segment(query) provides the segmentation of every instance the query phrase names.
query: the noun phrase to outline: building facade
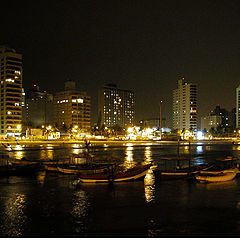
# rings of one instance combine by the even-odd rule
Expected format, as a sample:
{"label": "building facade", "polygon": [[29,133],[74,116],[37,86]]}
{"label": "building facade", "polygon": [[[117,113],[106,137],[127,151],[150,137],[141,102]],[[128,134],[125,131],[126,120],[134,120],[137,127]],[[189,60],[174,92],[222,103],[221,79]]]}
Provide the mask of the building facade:
{"label": "building facade", "polygon": [[236,89],[236,128],[238,129],[240,126],[240,84]]}
{"label": "building facade", "polygon": [[173,129],[177,129],[181,130],[183,129],[188,130],[192,130],[196,131],[197,129],[197,85],[192,83],[187,83],[183,78],[179,80],[178,81],[178,88],[173,91]]}
{"label": "building facade", "polygon": [[210,116],[201,117],[201,130],[207,129],[205,130],[208,131],[212,128],[216,129],[216,128],[222,124],[222,117],[218,115],[208,115]]}
{"label": "building facade", "polygon": [[20,135],[22,130],[22,108],[23,100],[22,77],[22,54],[18,53],[13,49],[6,46],[0,46],[0,80],[1,78],[0,87],[0,91],[1,95],[0,100],[0,107],[1,105],[0,111],[1,115],[0,128],[0,135],[16,136]]}
{"label": "building facade", "polygon": [[[141,127],[150,128],[160,128],[160,120],[159,118],[155,118],[153,119],[144,119],[140,121],[140,125]],[[162,118],[162,128],[166,128],[167,127],[166,124],[166,118]]]}
{"label": "building facade", "polygon": [[23,109],[23,124],[27,126],[37,128],[35,127],[40,127],[41,125],[52,124],[53,122],[53,95],[48,93],[45,91],[40,91],[38,86],[34,85],[33,89],[30,90],[26,92],[25,99],[25,105]]}
{"label": "building facade", "polygon": [[135,121],[135,95],[133,91],[120,89],[114,84],[107,84],[99,90],[98,111],[98,125],[100,126],[104,125],[108,127],[118,125],[122,127],[133,126]]}
{"label": "building facade", "polygon": [[60,128],[64,126],[67,128],[70,128],[77,125],[79,129],[86,130],[90,130],[90,120],[91,122],[90,116],[91,98],[84,92],[77,90],[75,86],[75,82],[68,80],[65,84],[65,91],[57,92],[54,98],[54,123],[57,123],[57,126]]}
{"label": "building facade", "polygon": [[210,115],[215,116],[220,116],[222,120],[221,122],[221,126],[224,127],[228,127],[230,125],[229,122],[229,117],[230,113],[225,109],[220,107],[220,105],[219,105],[212,111],[211,111]]}

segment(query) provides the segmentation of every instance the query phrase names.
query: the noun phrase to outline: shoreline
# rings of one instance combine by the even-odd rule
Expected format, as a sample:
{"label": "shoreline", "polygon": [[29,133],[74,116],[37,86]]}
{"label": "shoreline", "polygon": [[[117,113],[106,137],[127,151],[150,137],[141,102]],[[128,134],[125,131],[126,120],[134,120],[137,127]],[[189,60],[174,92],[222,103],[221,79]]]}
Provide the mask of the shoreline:
{"label": "shoreline", "polygon": [[[85,140],[1,140],[0,143],[3,144],[10,144],[14,145],[25,144],[55,144],[59,145],[66,144],[85,144]],[[125,144],[129,143],[137,145],[138,144],[145,144],[149,143],[154,144],[178,144],[177,140],[126,140],[90,140],[91,144],[121,144],[119,143]],[[212,143],[210,144],[219,143],[233,143],[234,141],[238,141],[237,139],[233,140],[234,139],[216,139],[212,140],[182,140],[180,141],[180,145],[185,144],[185,145],[191,143],[189,144],[206,143]]]}

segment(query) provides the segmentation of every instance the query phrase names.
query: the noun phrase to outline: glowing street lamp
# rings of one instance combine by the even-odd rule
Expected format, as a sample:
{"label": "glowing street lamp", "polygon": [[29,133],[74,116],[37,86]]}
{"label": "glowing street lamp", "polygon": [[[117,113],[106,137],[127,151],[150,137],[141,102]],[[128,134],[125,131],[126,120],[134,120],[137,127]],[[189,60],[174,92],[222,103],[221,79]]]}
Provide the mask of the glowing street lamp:
{"label": "glowing street lamp", "polygon": [[133,133],[134,131],[135,130],[131,127],[130,126],[127,130],[128,133]]}

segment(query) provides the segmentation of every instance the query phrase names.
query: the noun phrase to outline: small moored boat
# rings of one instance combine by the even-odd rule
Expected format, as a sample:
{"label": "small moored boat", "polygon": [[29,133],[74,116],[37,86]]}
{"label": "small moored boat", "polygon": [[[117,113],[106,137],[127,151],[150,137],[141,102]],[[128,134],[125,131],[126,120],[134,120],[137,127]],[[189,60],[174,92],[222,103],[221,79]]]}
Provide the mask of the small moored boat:
{"label": "small moored boat", "polygon": [[201,182],[223,182],[233,180],[236,176],[239,170],[236,167],[234,170],[233,168],[231,172],[230,170],[216,174],[202,174],[196,177],[196,181],[197,180]]}
{"label": "small moored boat", "polygon": [[189,179],[194,178],[198,173],[199,175],[200,170],[207,169],[209,168],[209,166],[205,164],[200,165],[184,168],[179,168],[163,170],[153,170],[155,177],[159,178],[162,180],[168,180],[185,179]]}
{"label": "small moored boat", "polygon": [[98,174],[80,175],[79,178],[79,182],[90,183],[97,183],[116,182],[131,181],[136,180],[143,179],[147,173],[151,166],[151,164],[149,164],[147,165],[134,167],[125,171],[119,171],[121,170],[115,171],[113,170],[115,169],[109,169],[108,173]]}
{"label": "small moored boat", "polygon": [[111,166],[110,164],[106,165],[108,164],[103,165],[99,164],[89,164],[71,165],[65,165],[67,164],[63,165],[57,166],[57,170],[62,173],[67,174],[90,174],[103,173],[108,171],[109,166]]}

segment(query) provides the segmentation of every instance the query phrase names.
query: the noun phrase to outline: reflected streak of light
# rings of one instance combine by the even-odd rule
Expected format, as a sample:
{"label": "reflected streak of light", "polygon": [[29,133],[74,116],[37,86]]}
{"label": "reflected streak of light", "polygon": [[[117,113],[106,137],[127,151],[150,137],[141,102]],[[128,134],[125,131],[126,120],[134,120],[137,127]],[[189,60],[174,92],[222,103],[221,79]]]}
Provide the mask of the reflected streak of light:
{"label": "reflected streak of light", "polygon": [[23,158],[23,152],[21,151],[17,151],[16,154],[16,159],[20,159],[19,160]]}
{"label": "reflected streak of light", "polygon": [[46,171],[40,171],[37,175],[37,182],[42,185],[43,185],[46,177]]}
{"label": "reflected streak of light", "polygon": [[104,151],[107,151],[109,146],[110,145],[104,144]]}
{"label": "reflected streak of light", "polygon": [[137,164],[133,161],[133,154],[132,150],[133,152],[133,147],[130,146],[126,148],[126,150],[125,155],[126,153],[125,161],[123,165],[124,167],[128,169],[129,168],[133,167]]}
{"label": "reflected streak of light", "polygon": [[73,153],[75,154],[79,154],[81,151],[81,149],[73,149]]}
{"label": "reflected streak of light", "polygon": [[1,227],[4,233],[5,233],[10,237],[17,237],[21,236],[23,232],[23,228],[27,217],[24,213],[24,210],[26,203],[25,195],[21,194],[13,194],[15,195],[9,197],[5,204],[5,212],[1,215],[3,215],[3,223]]}
{"label": "reflected streak of light", "polygon": [[53,160],[54,156],[54,151],[52,150],[43,150],[41,151],[40,152],[40,158],[43,159],[48,159]]}
{"label": "reflected streak of light", "polygon": [[76,232],[79,233],[85,231],[88,224],[86,224],[88,213],[88,209],[90,204],[87,196],[85,191],[81,190],[74,194],[73,205],[72,214],[77,220]]}
{"label": "reflected streak of light", "polygon": [[22,150],[22,146],[20,145],[16,145],[16,148],[14,149],[18,150]]}
{"label": "reflected streak of light", "polygon": [[134,145],[132,143],[128,143],[127,142],[126,146],[130,147]]}
{"label": "reflected streak of light", "polygon": [[203,152],[203,147],[201,146],[197,146],[197,152]]}
{"label": "reflected streak of light", "polygon": [[154,174],[150,169],[144,179],[145,191],[145,196],[146,202],[151,203],[149,202],[154,202],[155,200],[155,178]]}
{"label": "reflected streak of light", "polygon": [[154,145],[151,143],[146,143],[146,145]]}
{"label": "reflected streak of light", "polygon": [[145,159],[144,164],[148,164],[152,162],[152,156],[151,158],[152,154],[151,147],[149,146],[147,147],[145,147],[145,152],[144,153]]}

